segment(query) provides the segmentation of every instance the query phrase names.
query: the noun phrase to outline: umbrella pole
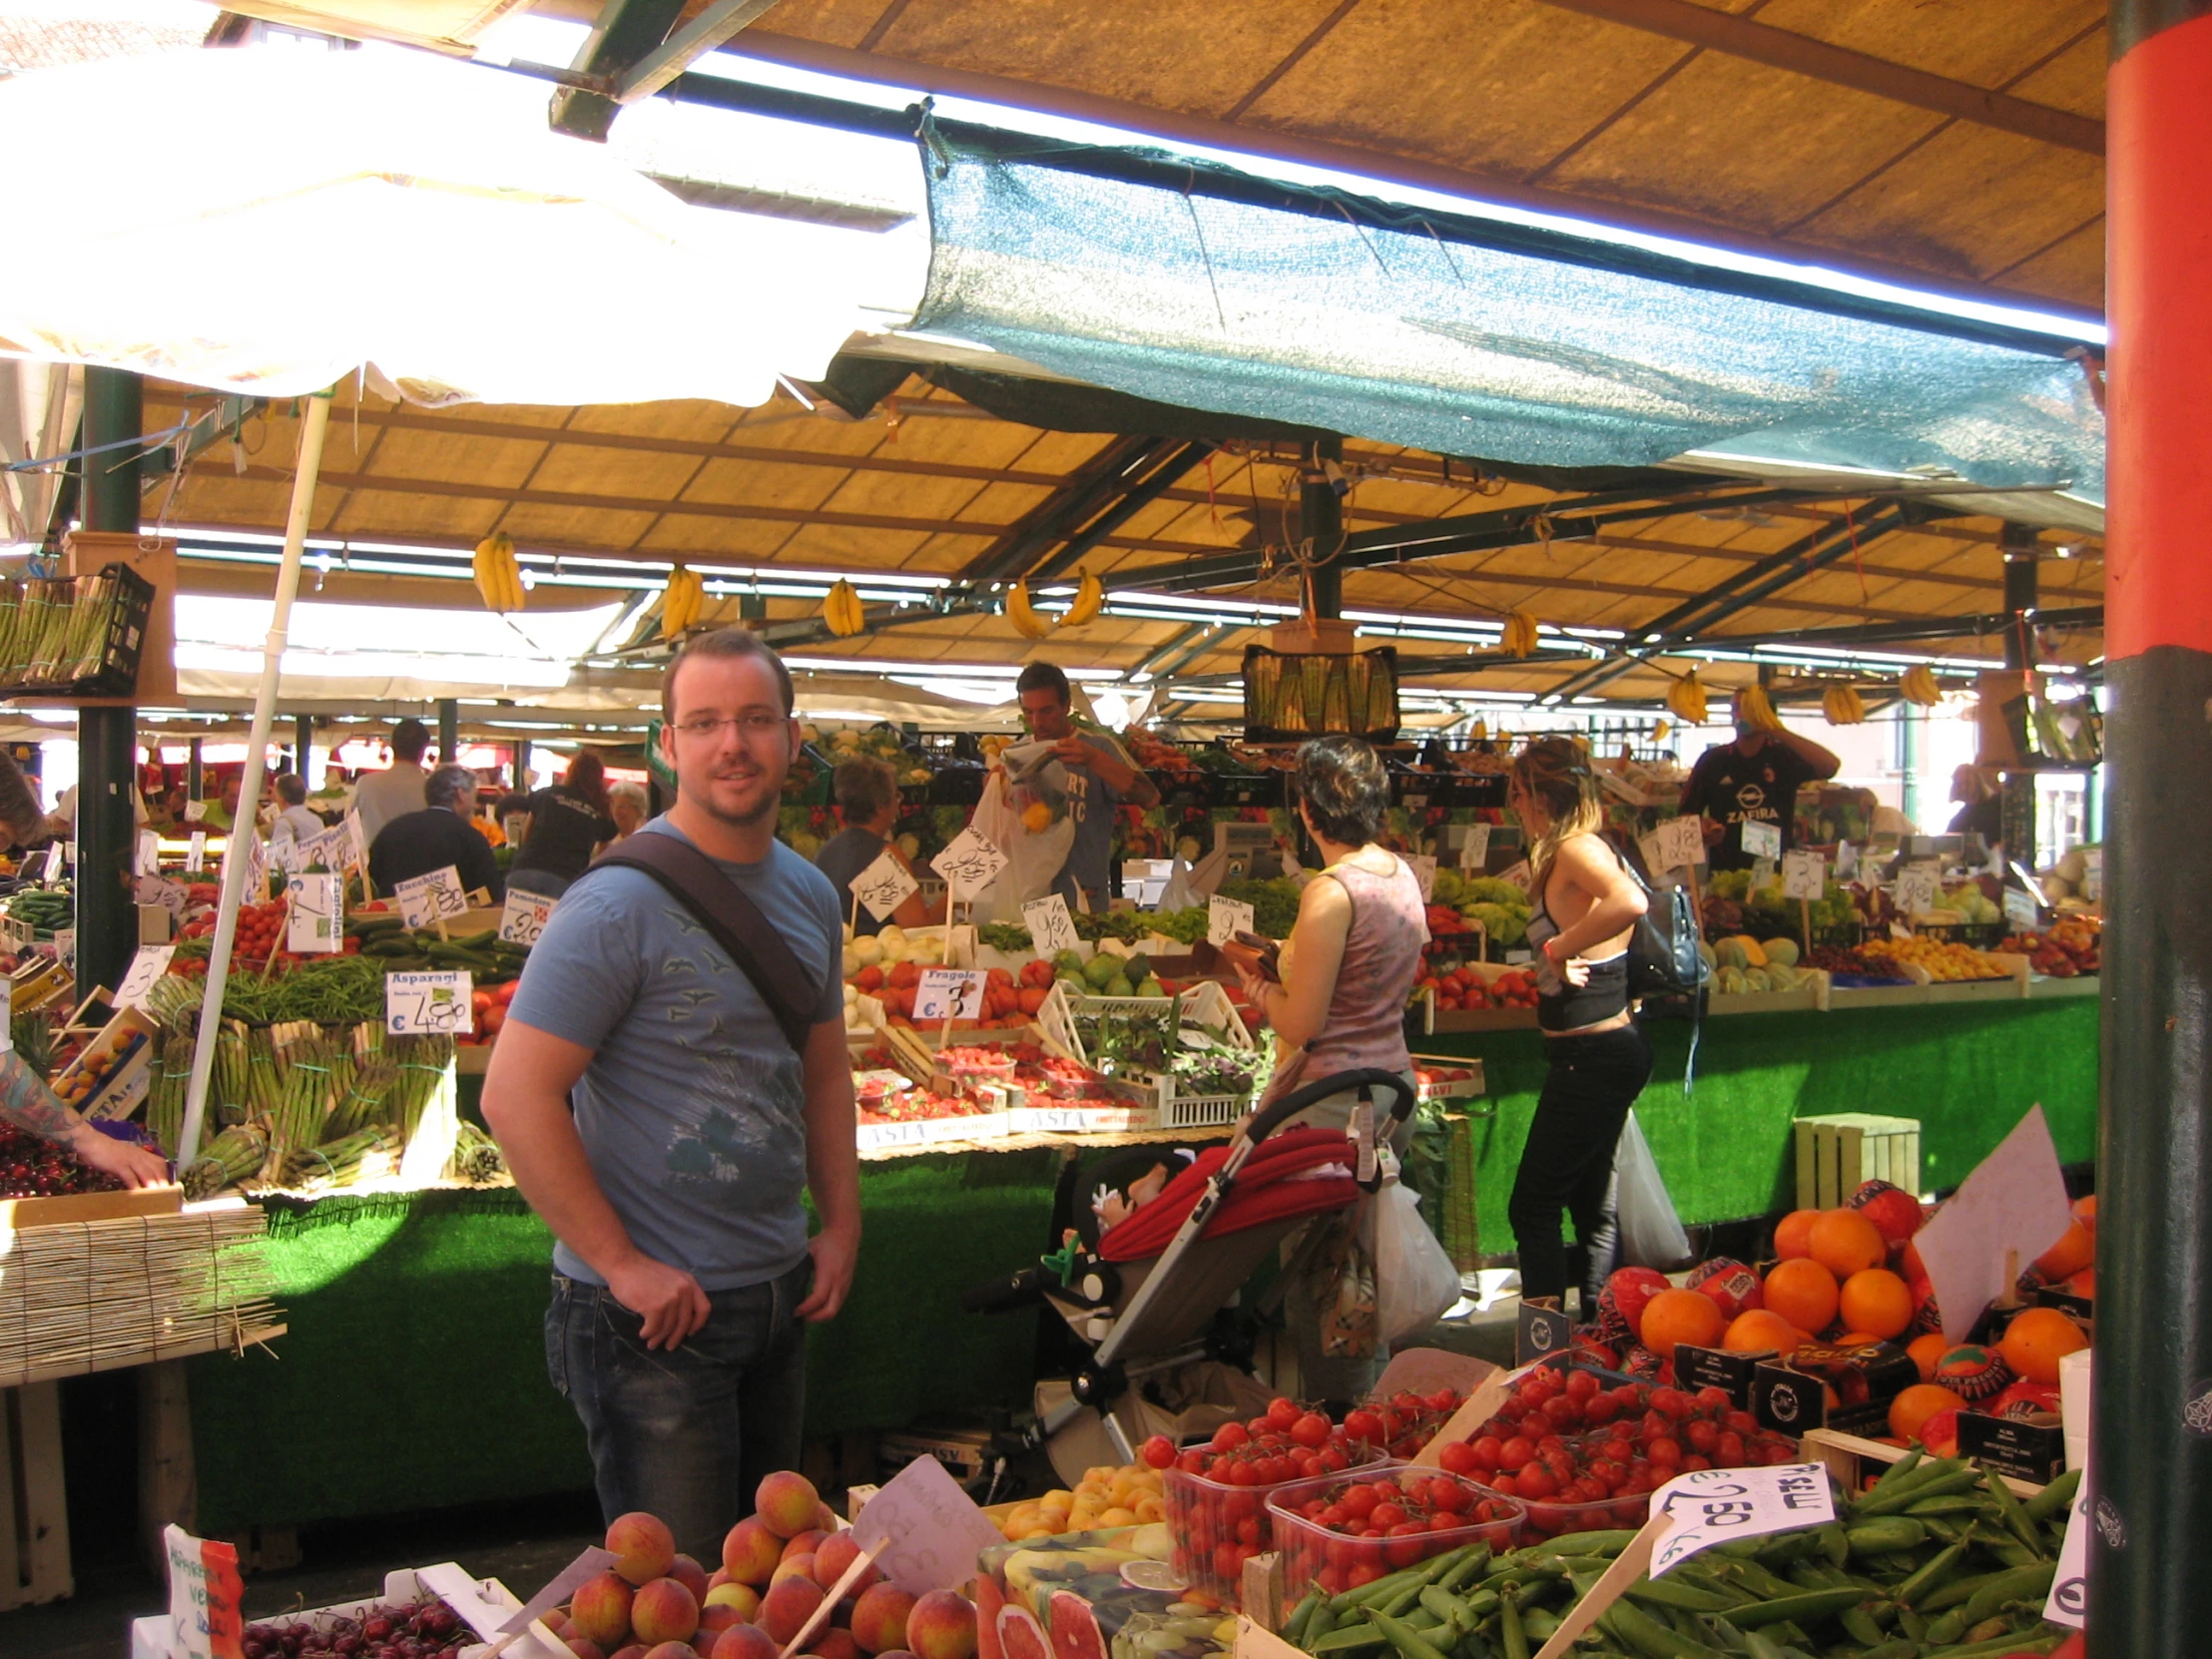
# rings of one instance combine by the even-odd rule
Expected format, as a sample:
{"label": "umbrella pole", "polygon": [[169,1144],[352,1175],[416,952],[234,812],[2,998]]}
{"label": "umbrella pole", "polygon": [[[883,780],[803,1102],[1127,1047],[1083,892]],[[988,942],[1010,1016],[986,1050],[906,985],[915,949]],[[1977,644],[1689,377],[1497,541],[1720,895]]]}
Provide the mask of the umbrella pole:
{"label": "umbrella pole", "polygon": [[248,863],[241,838],[257,834],[258,812],[290,609],[296,594],[303,548],[334,390],[330,388],[307,397],[270,631],[267,636],[239,802],[225,856],[217,926],[213,938],[177,1162],[181,1172],[197,1157]]}

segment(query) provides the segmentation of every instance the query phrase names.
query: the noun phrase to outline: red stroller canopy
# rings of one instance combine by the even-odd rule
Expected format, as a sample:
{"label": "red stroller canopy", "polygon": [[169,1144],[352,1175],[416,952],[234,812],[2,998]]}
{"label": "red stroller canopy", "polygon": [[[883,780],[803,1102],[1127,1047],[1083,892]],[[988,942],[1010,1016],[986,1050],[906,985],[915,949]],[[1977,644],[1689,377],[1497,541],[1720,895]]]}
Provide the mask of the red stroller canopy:
{"label": "red stroller canopy", "polygon": [[[1335,1210],[1353,1202],[1360,1194],[1352,1173],[1355,1151],[1351,1139],[1339,1130],[1300,1128],[1280,1132],[1259,1144],[1239,1172],[1232,1193],[1209,1221],[1202,1237],[1215,1238],[1272,1222]],[[1206,1150],[1168,1183],[1159,1196],[1101,1237],[1097,1254],[1106,1261],[1125,1262],[1155,1257],[1167,1247],[1203,1193],[1208,1179],[1227,1161],[1227,1146]],[[1318,1174],[1333,1164],[1343,1173]]]}

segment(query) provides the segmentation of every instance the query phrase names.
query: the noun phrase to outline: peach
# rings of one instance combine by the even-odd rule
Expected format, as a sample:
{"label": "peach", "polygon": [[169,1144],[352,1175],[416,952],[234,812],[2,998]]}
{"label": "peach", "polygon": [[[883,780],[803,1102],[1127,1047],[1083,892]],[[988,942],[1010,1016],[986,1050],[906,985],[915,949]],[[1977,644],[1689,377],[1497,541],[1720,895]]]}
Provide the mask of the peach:
{"label": "peach", "polygon": [[748,1621],[737,1608],[726,1602],[719,1602],[702,1605],[696,1638],[698,1642],[705,1643],[723,1630]]}
{"label": "peach", "polygon": [[786,1538],[817,1527],[823,1506],[817,1490],[806,1477],[794,1471],[777,1471],[764,1478],[756,1492],[756,1512],[770,1530]]}
{"label": "peach", "polygon": [[617,1650],[609,1659],[645,1659],[647,1650],[643,1644],[633,1642]]}
{"label": "peach", "polygon": [[568,1637],[565,1644],[575,1659],[605,1659],[603,1651],[596,1643],[580,1637]]}
{"label": "peach", "polygon": [[[860,1557],[861,1549],[848,1530],[832,1532],[815,1550],[815,1576],[826,1589],[835,1589],[842,1577]],[[881,1580],[882,1574],[871,1564],[845,1590],[846,1595],[856,1597]],[[819,1655],[817,1659],[829,1659]]]}
{"label": "peach", "polygon": [[699,1659],[695,1649],[686,1641],[664,1641],[653,1646],[645,1653],[645,1659]]}
{"label": "peach", "polygon": [[825,1599],[823,1592],[810,1576],[802,1573],[789,1576],[772,1585],[763,1600],[756,1622],[781,1648],[791,1642]]}
{"label": "peach", "polygon": [[726,1566],[717,1566],[708,1576],[707,1583],[710,1590],[732,1581],[732,1575]]}
{"label": "peach", "polygon": [[814,1555],[828,1534],[819,1530],[809,1529],[788,1537],[783,1545],[780,1554],[782,1559],[788,1560],[798,1554]]}
{"label": "peach", "polygon": [[908,1647],[921,1659],[971,1659],[977,1648],[977,1625],[974,1605],[953,1591],[936,1589],[918,1599],[907,1618]]}
{"label": "peach", "polygon": [[779,1659],[782,1647],[758,1625],[748,1623],[734,1626],[719,1634],[711,1651],[711,1659]]}
{"label": "peach", "polygon": [[757,1516],[741,1520],[725,1537],[722,1552],[724,1568],[732,1579],[754,1585],[765,1585],[782,1555],[782,1540]]}
{"label": "peach", "polygon": [[760,1594],[752,1585],[731,1581],[710,1588],[703,1604],[703,1615],[706,1608],[721,1605],[733,1607],[741,1619],[749,1622],[757,1616],[761,1599]]}
{"label": "peach", "polygon": [[830,1533],[839,1529],[839,1519],[826,1501],[820,1501],[818,1505],[817,1517],[814,1523],[815,1528]]}
{"label": "peach", "polygon": [[680,1553],[675,1556],[667,1575],[682,1583],[691,1590],[695,1598],[703,1602],[710,1586],[707,1573],[699,1562],[689,1555]]}
{"label": "peach", "polygon": [[888,1581],[873,1585],[861,1595],[852,1613],[851,1632],[861,1650],[874,1655],[901,1649],[906,1640],[909,1619],[917,1598]]}
{"label": "peach", "polygon": [[632,1604],[631,1625],[639,1639],[650,1644],[687,1643],[700,1625],[700,1607],[689,1587],[673,1577],[660,1577],[639,1588]]}
{"label": "peach", "polygon": [[816,1557],[809,1552],[795,1555],[787,1555],[777,1566],[771,1576],[770,1587],[788,1578],[796,1575],[816,1579]]}
{"label": "peach", "polygon": [[578,1586],[572,1597],[569,1622],[564,1634],[572,1639],[580,1638],[610,1649],[622,1643],[630,1630],[634,1591],[628,1580],[615,1571],[601,1573]]}
{"label": "peach", "polygon": [[848,1630],[830,1628],[816,1633],[810,1644],[815,1659],[864,1659],[862,1652]]}
{"label": "peach", "polygon": [[546,1613],[541,1621],[549,1632],[557,1636],[566,1636],[569,1621],[565,1610],[556,1609]]}
{"label": "peach", "polygon": [[657,1517],[643,1512],[631,1512],[618,1517],[608,1528],[604,1546],[617,1557],[612,1569],[635,1587],[667,1575],[676,1558],[674,1538],[668,1526]]}

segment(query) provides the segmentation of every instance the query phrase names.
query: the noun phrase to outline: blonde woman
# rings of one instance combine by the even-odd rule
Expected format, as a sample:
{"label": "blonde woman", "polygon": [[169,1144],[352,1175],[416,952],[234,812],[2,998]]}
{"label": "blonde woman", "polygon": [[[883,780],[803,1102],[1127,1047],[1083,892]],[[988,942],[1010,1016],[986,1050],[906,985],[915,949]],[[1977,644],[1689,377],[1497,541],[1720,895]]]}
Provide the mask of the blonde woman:
{"label": "blonde woman", "polygon": [[1524,1148],[1507,1212],[1517,1242],[1522,1298],[1563,1297],[1569,1279],[1560,1217],[1571,1214],[1584,1256],[1583,1318],[1588,1320],[1611,1264],[1614,1230],[1610,1191],[1614,1152],[1626,1115],[1652,1072],[1651,1050],[1634,1020],[1628,997],[1627,950],[1632,930],[1647,908],[1646,893],[1599,831],[1603,815],[1587,756],[1567,739],[1533,742],[1514,760],[1507,800],[1530,842],[1532,912],[1527,940],[1537,950],[1538,1026],[1546,1040],[1549,1069]]}

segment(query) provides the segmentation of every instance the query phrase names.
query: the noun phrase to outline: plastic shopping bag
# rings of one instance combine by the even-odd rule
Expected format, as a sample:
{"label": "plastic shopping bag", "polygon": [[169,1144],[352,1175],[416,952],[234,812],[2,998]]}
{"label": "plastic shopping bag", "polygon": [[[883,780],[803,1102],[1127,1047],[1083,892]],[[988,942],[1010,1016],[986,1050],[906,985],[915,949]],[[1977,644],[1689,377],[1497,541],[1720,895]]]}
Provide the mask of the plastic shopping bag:
{"label": "plastic shopping bag", "polygon": [[1372,1206],[1377,1289],[1378,1336],[1384,1346],[1393,1347],[1425,1332],[1461,1297],[1459,1274],[1420,1215],[1416,1195],[1391,1175],[1386,1177]]}
{"label": "plastic shopping bag", "polygon": [[1046,895],[1066,864],[1076,832],[1074,821],[1063,814],[1038,831],[1027,829],[1003,773],[993,772],[969,824],[1003,852],[1008,860],[992,884],[975,897],[975,920],[1020,923],[1023,903]]}
{"label": "plastic shopping bag", "polygon": [[1616,1146],[1617,1221],[1621,1263],[1666,1272],[1685,1266],[1693,1257],[1690,1244],[1632,1109],[1628,1114]]}

